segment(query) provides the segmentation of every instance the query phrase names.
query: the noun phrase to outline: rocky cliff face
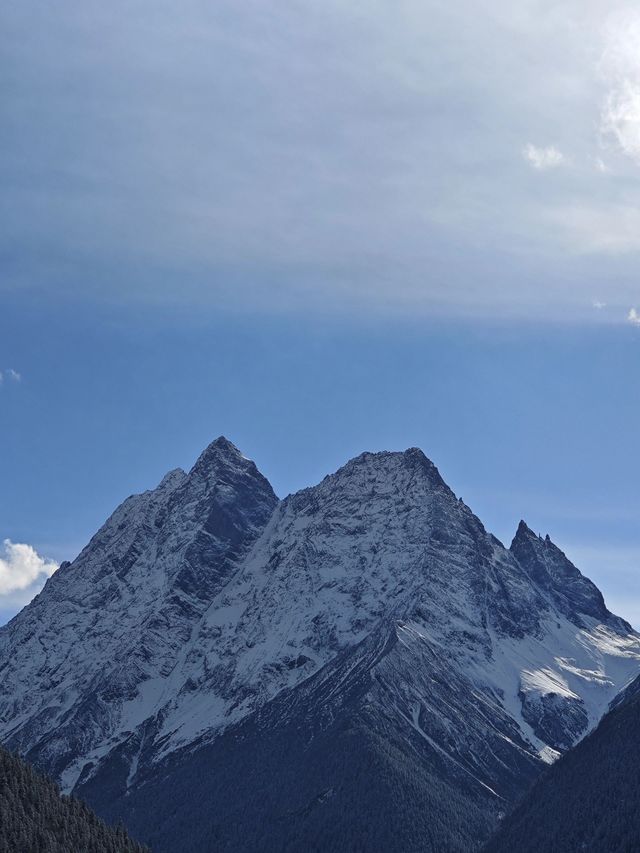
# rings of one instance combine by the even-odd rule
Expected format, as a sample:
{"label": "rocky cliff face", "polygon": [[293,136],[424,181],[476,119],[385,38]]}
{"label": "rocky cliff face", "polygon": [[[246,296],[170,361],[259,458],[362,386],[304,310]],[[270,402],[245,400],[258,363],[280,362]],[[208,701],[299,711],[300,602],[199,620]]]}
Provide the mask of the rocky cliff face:
{"label": "rocky cliff face", "polygon": [[[289,829],[298,839],[325,823],[317,815],[340,814],[345,802],[368,796],[336,782],[333,757],[305,760],[311,742],[330,751],[343,742],[345,725],[363,749],[352,755],[351,772],[390,758],[406,801],[431,813],[457,805],[432,845],[415,849],[466,850],[544,765],[594,727],[618,691],[639,671],[640,639],[626,623],[608,612],[599,592],[548,539],[542,540],[521,523],[510,550],[503,547],[447,486],[423,452],[362,454],[319,484],[278,502],[267,482],[230,442],[220,438],[205,451],[189,474],[172,471],[154,491],[127,499],[74,562],[55,574],[39,597],[0,632],[0,737],[86,795],[110,818],[125,814],[148,837],[159,825],[151,804],[182,797],[182,815],[194,808],[193,783],[208,792],[206,811],[216,814],[221,849],[287,849]],[[220,827],[235,826],[228,791],[252,803],[256,793],[242,787],[260,768],[278,778],[295,780],[270,793],[273,813],[298,815],[277,821],[267,846],[247,844]],[[158,850],[209,850],[180,845],[174,821],[152,839]],[[266,814],[247,805],[243,824],[265,825]],[[411,849],[412,840],[397,827],[397,850]],[[470,820],[452,830],[463,808],[465,802]]]}

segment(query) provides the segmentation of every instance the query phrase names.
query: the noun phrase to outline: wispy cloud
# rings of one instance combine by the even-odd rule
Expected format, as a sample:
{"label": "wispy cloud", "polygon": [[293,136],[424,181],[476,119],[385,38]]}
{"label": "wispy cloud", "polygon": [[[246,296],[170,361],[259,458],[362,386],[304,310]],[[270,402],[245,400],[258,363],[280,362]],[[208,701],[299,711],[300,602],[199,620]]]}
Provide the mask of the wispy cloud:
{"label": "wispy cloud", "polygon": [[530,143],[523,148],[523,156],[528,163],[534,168],[541,171],[556,168],[563,164],[565,160],[564,156],[560,150],[553,145],[545,147],[538,147]]}
{"label": "wispy cloud", "polygon": [[22,374],[12,368],[8,368],[3,371],[0,371],[0,386],[7,380],[16,383],[20,383],[22,380]]}
{"label": "wispy cloud", "polygon": [[[588,255],[598,254],[635,256],[640,250],[640,207],[628,201],[623,204],[611,204],[605,201],[595,202],[586,199],[567,205],[559,203],[547,209],[546,216],[558,239],[566,241],[567,247]],[[615,296],[616,291],[615,282],[608,282],[608,289]]]}
{"label": "wispy cloud", "polygon": [[[634,215],[624,215],[622,240],[616,238],[618,212],[639,205],[614,156],[600,151],[597,129],[601,101],[619,77],[599,78],[595,67],[611,5],[603,0],[490,4],[492,13],[479,17],[471,0],[450,4],[406,0],[401,12],[388,0],[368,9],[339,0],[318,4],[186,0],[179,14],[168,0],[140,0],[133,16],[127,1],[52,4],[25,1],[9,5],[0,44],[11,85],[3,108],[8,142],[0,166],[7,187],[7,213],[0,225],[0,249],[13,259],[16,246],[27,247],[0,282],[0,290],[50,290],[75,299],[242,307],[243,311],[344,310],[482,316],[568,317],[595,322],[589,296],[607,280],[607,303],[627,306],[631,300],[616,277],[601,274],[583,254],[632,253],[640,249]],[[618,121],[602,117],[606,138],[634,139]],[[460,21],[473,17],[474,28],[460,27]],[[619,110],[613,95],[608,110]]]}
{"label": "wispy cloud", "polygon": [[636,326],[640,327],[640,312],[633,306],[629,311],[627,317],[628,322]]}
{"label": "wispy cloud", "polygon": [[12,595],[11,604],[15,603],[16,596],[25,603],[37,593],[44,583],[58,568],[58,564],[39,555],[33,547],[27,544],[15,543],[6,538],[3,543],[3,550],[0,559],[0,606],[7,602],[7,597]]}

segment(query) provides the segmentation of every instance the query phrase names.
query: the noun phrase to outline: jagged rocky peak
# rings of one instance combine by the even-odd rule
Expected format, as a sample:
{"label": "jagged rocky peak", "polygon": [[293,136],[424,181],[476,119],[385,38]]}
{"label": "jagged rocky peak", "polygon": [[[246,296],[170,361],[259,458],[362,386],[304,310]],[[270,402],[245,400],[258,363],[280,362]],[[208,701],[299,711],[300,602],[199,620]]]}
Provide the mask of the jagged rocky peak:
{"label": "jagged rocky peak", "polygon": [[269,482],[260,472],[253,461],[245,457],[237,447],[224,436],[219,436],[201,453],[189,473],[183,485],[174,496],[173,503],[181,512],[189,503],[194,503],[194,520],[203,524],[205,532],[235,540],[239,534],[244,536],[247,526],[258,529],[266,523],[279,501]]}
{"label": "jagged rocky peak", "polygon": [[116,510],[94,537],[75,563],[82,563],[85,557],[91,557],[94,564],[97,554],[103,554],[105,559],[100,561],[102,572],[110,563],[121,577],[136,565],[146,565],[153,553],[156,566],[166,564],[168,574],[175,574],[185,559],[190,566],[217,567],[224,553],[232,546],[231,557],[237,552],[239,546],[248,546],[266,523],[278,502],[271,486],[252,461],[246,459],[232,443],[221,435],[204,450],[188,473],[178,467],[167,473],[157,487],[126,499]]}
{"label": "jagged rocky peak", "polygon": [[432,480],[435,485],[448,487],[442,478],[436,466],[424,453],[419,447],[410,447],[401,454],[406,464],[422,469],[428,477]]}
{"label": "jagged rocky peak", "polygon": [[215,473],[218,469],[227,467],[245,469],[257,469],[253,462],[245,457],[237,447],[225,437],[221,435],[209,444],[202,452],[191,469],[190,474],[208,474]]}
{"label": "jagged rocky peak", "polygon": [[375,468],[387,472],[392,472],[400,469],[417,474],[427,479],[433,487],[443,487],[448,489],[436,466],[424,453],[420,448],[412,447],[402,451],[364,452],[351,460],[334,474],[329,476],[338,477],[343,474],[348,474],[363,468]]}
{"label": "jagged rocky peak", "polygon": [[534,581],[541,587],[551,593],[557,605],[565,615],[578,618],[580,614],[606,621],[614,618],[607,609],[602,595],[596,586],[577,569],[560,549],[553,543],[548,534],[544,538],[534,533],[522,519],[510,547],[512,553]]}
{"label": "jagged rocky peak", "polygon": [[403,451],[364,452],[353,458],[335,472],[326,476],[319,485],[300,491],[297,495],[326,495],[328,491],[335,490],[357,494],[362,502],[367,502],[376,497],[387,496],[400,488],[405,498],[411,495],[415,497],[418,492],[426,493],[438,490],[450,497],[455,497],[442,478],[437,468],[419,448],[413,447]]}

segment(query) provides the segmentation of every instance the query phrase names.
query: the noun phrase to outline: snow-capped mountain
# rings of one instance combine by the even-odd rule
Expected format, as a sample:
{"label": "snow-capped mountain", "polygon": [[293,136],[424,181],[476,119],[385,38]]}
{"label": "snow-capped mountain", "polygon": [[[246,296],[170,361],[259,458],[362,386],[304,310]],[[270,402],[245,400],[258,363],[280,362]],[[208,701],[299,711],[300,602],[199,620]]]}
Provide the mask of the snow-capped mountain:
{"label": "snow-capped mountain", "polygon": [[[488,834],[497,817],[547,763],[595,726],[616,694],[640,672],[640,637],[622,620],[608,612],[599,592],[548,539],[539,538],[522,523],[509,550],[489,534],[420,450],[362,454],[316,486],[279,501],[256,467],[223,437],[206,449],[189,474],[175,470],[154,490],[126,500],[73,563],[61,567],[34,601],[0,632],[0,737],[89,799],[108,817],[123,816],[157,850],[209,850],[214,833],[218,850],[298,850],[321,833],[320,850],[342,849],[356,819],[339,834],[345,804],[392,796],[385,787],[391,778],[415,811],[411,832],[399,816],[361,811],[378,831],[368,850],[469,850]],[[188,813],[200,826],[185,840],[177,829]],[[255,777],[279,779],[256,799]],[[337,750],[351,758],[339,771]],[[382,776],[370,775],[383,762]]]}
{"label": "snow-capped mountain", "polygon": [[186,688],[182,662],[201,617],[219,590],[223,589],[274,511],[278,501],[266,479],[227,441],[221,438],[206,449],[188,475],[178,469],[167,474],[156,489],[126,499],[72,564],[63,564],[32,603],[0,631],[1,720],[0,739],[27,754],[70,790],[88,755],[101,751],[147,722],[151,709],[162,705],[162,698],[146,698],[150,685],[160,683],[169,690]]}

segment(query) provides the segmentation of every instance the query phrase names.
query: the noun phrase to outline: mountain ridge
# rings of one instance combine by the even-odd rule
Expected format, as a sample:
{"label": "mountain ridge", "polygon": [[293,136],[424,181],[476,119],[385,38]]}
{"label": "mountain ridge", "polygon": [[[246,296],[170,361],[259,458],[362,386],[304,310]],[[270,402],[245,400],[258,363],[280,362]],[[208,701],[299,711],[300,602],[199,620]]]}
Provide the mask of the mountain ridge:
{"label": "mountain ridge", "polygon": [[[507,550],[446,484],[435,465],[418,449],[362,453],[316,484],[279,500],[266,480],[230,441],[220,436],[205,449],[188,473],[175,469],[154,489],[124,501],[73,563],[51,579],[37,600],[0,631],[0,735],[111,819],[126,815],[147,840],[155,830],[145,817],[145,788],[160,802],[185,786],[184,809],[189,812],[188,781],[205,753],[250,776],[249,753],[233,752],[240,741],[252,743],[266,776],[286,733],[296,747],[279,768],[287,779],[305,774],[310,802],[325,789],[304,761],[310,737],[331,745],[335,726],[347,726],[376,766],[393,743],[391,773],[417,808],[445,808],[455,780],[473,817],[439,849],[463,850],[476,831],[484,834],[547,763],[591,730],[640,665],[640,636],[606,608],[599,592],[549,539],[537,538],[523,522]],[[233,811],[220,778],[206,782],[222,814]],[[277,846],[288,832],[308,833],[311,826],[293,818],[288,828],[280,821],[270,842]],[[329,785],[350,803],[359,802],[355,776],[349,791],[335,780]],[[178,848],[174,826],[168,826],[157,850]],[[273,807],[287,814],[286,798],[298,797],[293,782]],[[412,795],[405,768],[412,767],[422,780]],[[253,802],[254,795],[239,778],[226,781]],[[238,850],[239,839],[221,824],[220,837]],[[337,759],[315,757],[329,778]],[[320,803],[325,811],[339,808],[340,796]],[[373,657],[362,652],[372,644],[385,652]],[[256,827],[266,819],[256,804]],[[398,826],[398,839],[413,844]],[[447,791],[441,803],[433,791]]]}

